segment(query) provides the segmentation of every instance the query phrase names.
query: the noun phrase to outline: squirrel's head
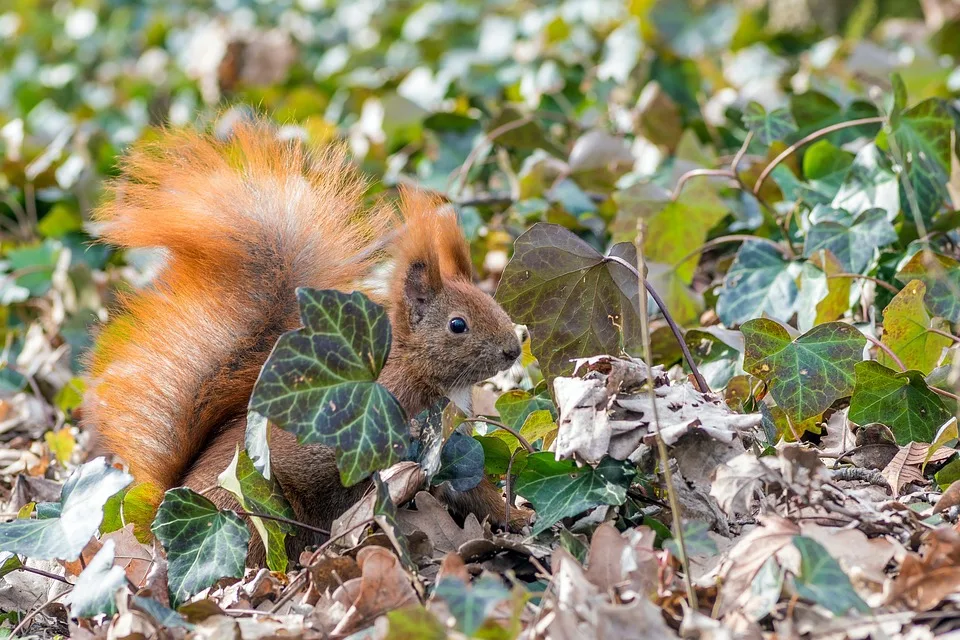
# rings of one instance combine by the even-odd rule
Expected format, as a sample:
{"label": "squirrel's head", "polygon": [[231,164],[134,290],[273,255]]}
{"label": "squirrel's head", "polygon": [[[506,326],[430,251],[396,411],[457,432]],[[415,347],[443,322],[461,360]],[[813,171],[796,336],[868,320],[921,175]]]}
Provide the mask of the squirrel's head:
{"label": "squirrel's head", "polygon": [[472,283],[472,267],[468,246],[453,214],[442,214],[440,202],[421,193],[405,192],[403,199],[405,226],[403,237],[396,243],[396,265],[391,285],[392,317],[395,355],[402,360],[405,371],[440,394],[459,399],[474,384],[512,366],[520,356],[521,345],[513,323],[496,301]]}

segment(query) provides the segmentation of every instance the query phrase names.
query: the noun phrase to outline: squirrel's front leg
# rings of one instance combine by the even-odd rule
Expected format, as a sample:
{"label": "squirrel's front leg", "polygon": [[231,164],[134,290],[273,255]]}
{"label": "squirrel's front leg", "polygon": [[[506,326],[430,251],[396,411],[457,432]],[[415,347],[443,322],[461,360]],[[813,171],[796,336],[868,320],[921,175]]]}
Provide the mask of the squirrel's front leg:
{"label": "squirrel's front leg", "polygon": [[467,491],[456,491],[445,484],[435,488],[434,493],[437,497],[451,508],[457,515],[464,516],[473,512],[481,522],[485,518],[489,518],[491,522],[501,526],[507,526],[511,531],[518,532],[531,522],[534,513],[531,509],[511,507],[508,516],[505,500],[500,490],[488,479],[484,477],[478,486]]}

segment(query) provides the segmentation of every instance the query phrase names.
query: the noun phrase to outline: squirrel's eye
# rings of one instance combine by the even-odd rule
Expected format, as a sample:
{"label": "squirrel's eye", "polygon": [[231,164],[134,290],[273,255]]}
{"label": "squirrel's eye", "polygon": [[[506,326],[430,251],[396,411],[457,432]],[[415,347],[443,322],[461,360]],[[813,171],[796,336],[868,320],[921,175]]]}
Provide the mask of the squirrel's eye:
{"label": "squirrel's eye", "polygon": [[462,318],[456,317],[449,320],[449,325],[450,331],[456,334],[460,334],[466,332],[468,327],[466,321]]}

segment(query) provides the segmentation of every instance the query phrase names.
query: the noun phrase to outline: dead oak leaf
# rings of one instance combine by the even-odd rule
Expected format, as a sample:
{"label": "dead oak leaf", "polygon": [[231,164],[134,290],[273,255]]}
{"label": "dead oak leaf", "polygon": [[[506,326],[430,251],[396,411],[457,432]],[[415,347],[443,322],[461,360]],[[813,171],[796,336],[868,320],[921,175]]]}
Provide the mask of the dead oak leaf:
{"label": "dead oak leaf", "polygon": [[414,500],[417,510],[403,510],[397,513],[404,533],[408,534],[414,530],[424,532],[433,545],[434,549],[442,554],[458,551],[465,543],[485,537],[484,530],[473,513],[468,515],[462,528],[457,525],[443,504],[427,491],[420,491]]}
{"label": "dead oak leaf", "polygon": [[595,530],[588,553],[586,577],[603,592],[612,592],[616,589],[626,589],[645,598],[656,593],[658,582],[658,556],[653,546],[655,536],[653,531],[646,527],[626,530],[622,535],[615,527],[608,523],[604,523]]}

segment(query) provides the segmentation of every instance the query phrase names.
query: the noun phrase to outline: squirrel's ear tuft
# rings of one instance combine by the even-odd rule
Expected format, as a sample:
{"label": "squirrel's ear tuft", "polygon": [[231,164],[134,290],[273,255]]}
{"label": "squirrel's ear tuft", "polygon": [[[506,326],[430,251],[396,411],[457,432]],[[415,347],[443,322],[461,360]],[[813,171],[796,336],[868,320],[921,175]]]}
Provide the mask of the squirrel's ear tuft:
{"label": "squirrel's ear tuft", "polygon": [[442,287],[442,281],[435,263],[431,264],[420,260],[411,262],[407,267],[403,282],[404,300],[409,311],[410,320],[415,324],[422,320],[429,306]]}
{"label": "squirrel's ear tuft", "polygon": [[410,264],[417,259],[436,263],[443,277],[449,279],[463,279],[470,280],[472,276],[472,264],[468,245],[459,226],[452,208],[435,195],[409,188],[401,188],[401,206],[405,227],[405,238],[401,248],[401,253],[406,255]]}

